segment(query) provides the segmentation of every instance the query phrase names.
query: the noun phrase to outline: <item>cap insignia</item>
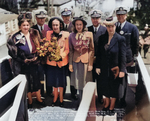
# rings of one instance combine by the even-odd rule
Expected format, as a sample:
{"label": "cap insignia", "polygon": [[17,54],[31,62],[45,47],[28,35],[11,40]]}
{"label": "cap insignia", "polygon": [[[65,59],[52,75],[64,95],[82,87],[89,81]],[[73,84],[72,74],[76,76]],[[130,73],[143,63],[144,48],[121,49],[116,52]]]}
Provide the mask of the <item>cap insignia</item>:
{"label": "cap insignia", "polygon": [[97,11],[92,12],[95,14],[97,14]]}
{"label": "cap insignia", "polygon": [[121,7],[118,9],[121,11],[123,11],[123,8]]}
{"label": "cap insignia", "polygon": [[65,12],[69,10],[67,9],[66,7],[64,10]]}

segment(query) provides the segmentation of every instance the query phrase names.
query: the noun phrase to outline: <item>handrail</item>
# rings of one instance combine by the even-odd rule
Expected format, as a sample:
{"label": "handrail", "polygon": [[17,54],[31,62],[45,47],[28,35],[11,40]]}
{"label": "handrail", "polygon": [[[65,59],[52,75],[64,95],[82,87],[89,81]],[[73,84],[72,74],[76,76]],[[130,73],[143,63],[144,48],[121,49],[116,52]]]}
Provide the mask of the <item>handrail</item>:
{"label": "handrail", "polygon": [[16,118],[20,104],[21,100],[26,84],[27,81],[25,75],[19,75],[13,79],[8,83],[1,88],[0,89],[0,99],[11,90],[18,85],[18,87],[14,101],[12,107],[9,109],[8,110],[5,114],[0,117],[0,121],[15,121],[16,119]]}
{"label": "handrail", "polygon": [[74,121],[85,121],[86,120],[90,105],[92,100],[93,94],[95,95],[96,83],[92,82],[88,82],[85,86],[83,90],[83,94],[81,102],[76,115]]}
{"label": "handrail", "polygon": [[138,54],[137,60],[139,67],[141,71],[142,77],[145,84],[148,96],[150,102],[150,77],[146,68],[140,54]]}

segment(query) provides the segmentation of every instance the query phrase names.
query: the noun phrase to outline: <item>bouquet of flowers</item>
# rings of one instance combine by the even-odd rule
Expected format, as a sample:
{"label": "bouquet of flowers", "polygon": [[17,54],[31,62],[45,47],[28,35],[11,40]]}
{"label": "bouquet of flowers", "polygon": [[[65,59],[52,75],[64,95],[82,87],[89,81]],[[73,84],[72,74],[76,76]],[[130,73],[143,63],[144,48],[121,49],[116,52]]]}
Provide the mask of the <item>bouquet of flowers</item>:
{"label": "bouquet of flowers", "polygon": [[38,54],[41,58],[45,58],[46,57],[47,58],[48,56],[50,62],[51,61],[56,61],[56,62],[61,60],[60,51],[60,47],[58,45],[57,41],[57,37],[52,37],[50,41],[49,41],[45,38],[42,39],[40,43],[40,47],[37,48],[37,52]]}

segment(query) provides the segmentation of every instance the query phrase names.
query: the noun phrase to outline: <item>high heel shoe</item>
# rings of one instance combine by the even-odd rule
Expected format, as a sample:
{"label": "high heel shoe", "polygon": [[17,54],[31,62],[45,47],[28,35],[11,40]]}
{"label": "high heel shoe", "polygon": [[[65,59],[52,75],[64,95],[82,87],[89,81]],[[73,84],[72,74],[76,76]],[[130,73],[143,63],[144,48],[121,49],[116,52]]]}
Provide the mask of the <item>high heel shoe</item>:
{"label": "high heel shoe", "polygon": [[114,109],[112,110],[109,109],[109,116],[113,116],[115,113]]}
{"label": "high heel shoe", "polygon": [[39,102],[37,99],[37,103],[42,106],[45,107],[46,105],[43,99],[42,102]]}
{"label": "high heel shoe", "polygon": [[52,107],[56,106],[56,102],[52,102]]}
{"label": "high heel shoe", "polygon": [[100,115],[104,116],[108,115],[108,109],[109,111],[108,107],[107,108],[103,108],[100,112]]}
{"label": "high heel shoe", "polygon": [[59,106],[62,107],[64,106],[64,103],[62,102],[60,102]]}
{"label": "high heel shoe", "polygon": [[30,105],[28,102],[28,109],[32,108],[32,102]]}

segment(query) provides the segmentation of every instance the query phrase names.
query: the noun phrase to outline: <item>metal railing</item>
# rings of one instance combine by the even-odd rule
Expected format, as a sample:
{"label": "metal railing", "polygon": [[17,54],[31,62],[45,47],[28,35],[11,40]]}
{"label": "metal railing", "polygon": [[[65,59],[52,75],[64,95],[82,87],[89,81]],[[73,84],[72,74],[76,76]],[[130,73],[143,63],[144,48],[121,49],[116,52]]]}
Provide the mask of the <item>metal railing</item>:
{"label": "metal railing", "polygon": [[[74,121],[85,121],[87,117],[89,109],[91,105],[93,97],[94,99],[95,98],[95,94],[96,84],[95,82],[88,82],[85,86],[83,90],[83,94],[81,102],[76,115]],[[94,97],[93,96],[94,94]],[[95,99],[94,100],[95,102]]]}
{"label": "metal railing", "polygon": [[[95,95],[96,84],[94,82],[90,82],[85,85],[85,90],[83,92],[83,97],[77,113],[75,117],[74,121],[86,121],[87,119],[88,114],[90,107],[90,106],[92,102],[93,95]],[[140,54],[139,54],[137,58],[138,65],[142,76],[142,79],[145,85],[147,92],[148,97],[149,99],[149,103],[150,101],[150,77],[146,68]]]}
{"label": "metal railing", "polygon": [[138,65],[142,76],[142,80],[144,81],[147,92],[147,94],[150,102],[150,77],[146,68],[140,54],[139,54],[137,58]]}
{"label": "metal railing", "polygon": [[16,119],[20,104],[22,97],[26,84],[27,81],[25,75],[19,75],[13,79],[8,83],[1,88],[0,89],[0,99],[3,97],[15,87],[18,85],[17,91],[15,97],[13,104],[0,118],[0,121],[15,121]]}

